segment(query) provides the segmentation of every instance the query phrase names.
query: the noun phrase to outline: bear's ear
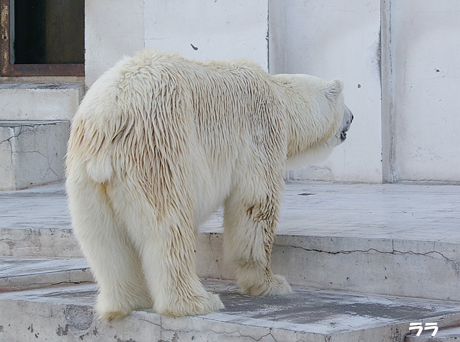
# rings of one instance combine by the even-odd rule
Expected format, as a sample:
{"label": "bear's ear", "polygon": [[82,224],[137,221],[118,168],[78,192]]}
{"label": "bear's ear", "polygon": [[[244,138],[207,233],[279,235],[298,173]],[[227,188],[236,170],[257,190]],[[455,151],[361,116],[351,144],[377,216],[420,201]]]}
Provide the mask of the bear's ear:
{"label": "bear's ear", "polygon": [[343,82],[339,79],[333,79],[332,81],[328,82],[327,88],[325,90],[325,96],[331,100],[335,100],[342,93],[343,87]]}

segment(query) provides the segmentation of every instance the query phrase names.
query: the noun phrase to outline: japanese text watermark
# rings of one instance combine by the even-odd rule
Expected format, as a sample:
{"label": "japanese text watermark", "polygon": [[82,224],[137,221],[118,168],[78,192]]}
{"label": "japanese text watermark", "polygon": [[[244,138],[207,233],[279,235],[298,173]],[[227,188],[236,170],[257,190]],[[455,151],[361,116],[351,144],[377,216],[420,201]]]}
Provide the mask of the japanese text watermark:
{"label": "japanese text watermark", "polygon": [[418,330],[416,336],[420,336],[423,330],[433,330],[431,336],[434,337],[438,331],[438,328],[437,323],[425,323],[425,326],[422,325],[422,323],[410,323],[409,331],[410,330]]}

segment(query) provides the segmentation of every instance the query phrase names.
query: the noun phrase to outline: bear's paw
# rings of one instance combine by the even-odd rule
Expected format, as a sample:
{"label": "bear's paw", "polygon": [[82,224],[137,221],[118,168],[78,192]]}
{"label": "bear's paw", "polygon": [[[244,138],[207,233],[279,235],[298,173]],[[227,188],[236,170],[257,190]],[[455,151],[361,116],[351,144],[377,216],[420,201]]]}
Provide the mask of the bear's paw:
{"label": "bear's paw", "polygon": [[180,297],[166,305],[164,309],[158,308],[156,311],[161,314],[171,316],[182,317],[180,316],[198,315],[202,315],[217,311],[224,308],[224,306],[220,299],[218,295],[207,292],[205,292],[205,295],[199,295],[188,297]]}
{"label": "bear's paw", "polygon": [[255,296],[267,296],[286,295],[292,293],[291,287],[284,277],[280,275],[271,275],[266,277],[262,283],[254,284],[250,285],[243,282],[239,283],[242,293]]}
{"label": "bear's paw", "polygon": [[122,310],[118,311],[114,311],[98,312],[98,316],[100,320],[107,322],[112,322],[110,321],[118,320],[124,317],[130,313],[131,312],[120,311]]}

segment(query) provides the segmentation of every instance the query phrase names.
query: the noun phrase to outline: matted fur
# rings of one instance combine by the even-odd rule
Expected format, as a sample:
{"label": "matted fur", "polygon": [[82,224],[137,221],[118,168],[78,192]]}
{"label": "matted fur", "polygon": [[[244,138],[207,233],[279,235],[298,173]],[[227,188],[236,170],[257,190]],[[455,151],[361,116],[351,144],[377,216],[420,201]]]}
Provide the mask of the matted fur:
{"label": "matted fur", "polygon": [[258,295],[287,294],[292,290],[284,278],[271,272],[270,257],[279,211],[286,159],[331,149],[339,143],[344,110],[341,81],[328,82],[306,75],[269,75],[258,66],[248,61],[220,62],[201,62],[184,59],[176,54],[166,54],[148,50],[120,61],[95,82],[83,100],[73,122],[67,157],[67,190],[74,231],[99,285],[97,310],[101,318],[108,319],[124,316],[134,309],[152,307],[158,313],[176,316],[202,314],[223,308],[219,297],[204,290],[195,272],[195,231],[219,206],[224,205],[224,242],[226,259],[236,265],[238,282],[243,293]]}

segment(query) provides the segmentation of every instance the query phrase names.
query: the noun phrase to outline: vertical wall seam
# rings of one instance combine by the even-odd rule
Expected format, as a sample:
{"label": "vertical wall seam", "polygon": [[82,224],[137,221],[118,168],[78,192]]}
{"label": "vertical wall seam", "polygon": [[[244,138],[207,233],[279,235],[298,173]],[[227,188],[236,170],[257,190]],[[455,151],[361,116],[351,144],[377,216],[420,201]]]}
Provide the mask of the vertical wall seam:
{"label": "vertical wall seam", "polygon": [[266,41],[267,61],[267,72],[270,73],[270,8],[271,0],[267,0],[267,22]]}
{"label": "vertical wall seam", "polygon": [[395,148],[394,105],[393,59],[392,50],[392,6],[391,0],[381,0],[380,47],[381,52],[380,59],[381,98],[381,114],[382,136],[382,181],[385,183],[398,181],[398,176],[396,170]]}

